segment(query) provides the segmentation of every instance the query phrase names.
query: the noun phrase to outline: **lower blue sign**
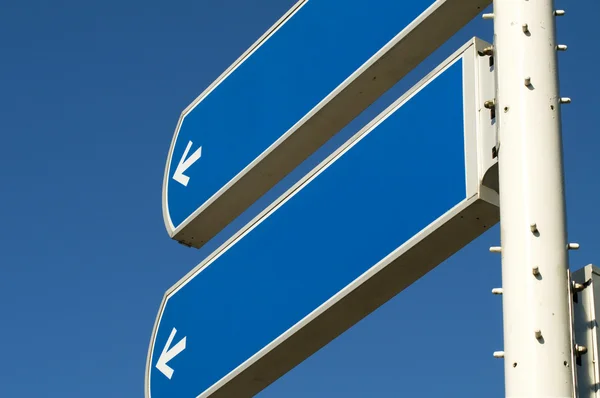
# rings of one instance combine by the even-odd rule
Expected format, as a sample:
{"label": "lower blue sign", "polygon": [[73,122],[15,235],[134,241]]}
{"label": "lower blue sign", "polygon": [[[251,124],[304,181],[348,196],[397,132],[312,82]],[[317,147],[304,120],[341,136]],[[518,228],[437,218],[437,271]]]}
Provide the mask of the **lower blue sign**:
{"label": "lower blue sign", "polygon": [[[262,214],[167,292],[157,320],[149,354],[147,370],[147,398],[215,396],[238,397],[252,396],[373,309],[349,306],[337,314],[337,322],[326,323],[326,311],[335,314],[334,306],[365,283],[367,273],[378,271],[390,256],[436,222],[446,229],[446,240],[457,247],[439,250],[447,257],[497,221],[496,205],[479,206],[477,217],[466,210],[481,201],[481,165],[493,165],[491,147],[484,162],[478,154],[477,134],[481,124],[472,120],[486,120],[473,104],[474,90],[480,86],[474,79],[491,84],[489,72],[483,80],[475,67],[480,57],[474,49],[481,43],[472,41],[337,151]],[[379,306],[403,286],[381,289],[363,302]],[[452,227],[446,222],[456,215],[470,220]],[[422,274],[418,261],[409,272],[413,281]],[[430,250],[418,255],[424,264],[432,263]],[[311,318],[320,321],[311,329]]]}

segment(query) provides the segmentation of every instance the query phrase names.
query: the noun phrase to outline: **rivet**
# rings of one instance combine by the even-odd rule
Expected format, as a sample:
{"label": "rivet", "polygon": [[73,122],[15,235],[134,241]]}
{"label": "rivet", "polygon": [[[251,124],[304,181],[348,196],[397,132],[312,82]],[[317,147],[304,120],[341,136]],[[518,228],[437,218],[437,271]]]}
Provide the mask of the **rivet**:
{"label": "rivet", "polygon": [[530,86],[531,84],[531,79],[530,77],[526,77],[524,81],[525,85],[526,86]]}
{"label": "rivet", "polygon": [[576,355],[579,356],[587,353],[588,350],[587,347],[579,345],[576,345],[575,347]]}
{"label": "rivet", "polygon": [[536,339],[540,339],[542,338],[542,334],[541,330],[538,329],[534,331],[534,334]]}
{"label": "rivet", "polygon": [[501,253],[501,247],[497,246],[494,246],[489,248],[489,251],[493,253]]}
{"label": "rivet", "polygon": [[489,20],[494,18],[494,14],[492,13],[487,13],[482,15],[482,18],[486,20]]}
{"label": "rivet", "polygon": [[492,290],[492,294],[497,295],[502,295],[503,293],[503,289],[501,288],[493,288]]}
{"label": "rivet", "polygon": [[554,13],[555,16],[564,16],[566,12],[564,11],[566,10],[555,10]]}
{"label": "rivet", "polygon": [[560,98],[559,102],[562,104],[567,104],[571,103],[571,99],[567,97],[564,97]]}
{"label": "rivet", "polygon": [[493,353],[494,358],[504,358],[504,351],[497,351]]}
{"label": "rivet", "polygon": [[534,233],[538,232],[537,225],[536,223],[533,223],[530,225],[530,229],[532,233]]}
{"label": "rivet", "polygon": [[584,290],[585,289],[585,285],[577,282],[576,281],[572,281],[572,288],[574,292],[580,292]]}
{"label": "rivet", "polygon": [[532,269],[532,272],[534,276],[538,276],[540,273],[539,268],[538,266],[534,266]]}
{"label": "rivet", "polygon": [[523,24],[522,27],[523,32],[525,33],[529,33],[528,24]]}
{"label": "rivet", "polygon": [[568,45],[560,44],[556,46],[556,50],[559,51],[566,51],[568,47],[566,46]]}
{"label": "rivet", "polygon": [[567,246],[568,250],[578,250],[580,247],[581,246],[577,243],[569,243]]}
{"label": "rivet", "polygon": [[482,54],[489,56],[492,56],[493,54],[493,46],[488,46],[482,50]]}

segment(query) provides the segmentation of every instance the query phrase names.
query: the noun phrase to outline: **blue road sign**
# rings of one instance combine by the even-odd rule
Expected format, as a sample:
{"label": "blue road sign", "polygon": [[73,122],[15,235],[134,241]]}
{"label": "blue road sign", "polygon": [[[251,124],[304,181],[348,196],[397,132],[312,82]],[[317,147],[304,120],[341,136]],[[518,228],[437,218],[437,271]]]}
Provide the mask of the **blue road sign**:
{"label": "blue road sign", "polygon": [[415,0],[411,1],[385,0],[301,0],[296,5],[182,113],[169,152],[163,187],[163,213],[166,226],[171,237],[186,245],[200,247],[220,231],[316,150],[485,7],[492,0]]}
{"label": "blue road sign", "polygon": [[147,398],[226,397],[249,397],[256,393],[389,299],[498,221],[497,196],[493,189],[480,184],[495,164],[492,153],[495,135],[490,114],[483,106],[484,99],[495,91],[488,57],[477,53],[487,44],[474,39],[466,45],[357,134],[166,293],[158,316],[149,351],[146,379]]}

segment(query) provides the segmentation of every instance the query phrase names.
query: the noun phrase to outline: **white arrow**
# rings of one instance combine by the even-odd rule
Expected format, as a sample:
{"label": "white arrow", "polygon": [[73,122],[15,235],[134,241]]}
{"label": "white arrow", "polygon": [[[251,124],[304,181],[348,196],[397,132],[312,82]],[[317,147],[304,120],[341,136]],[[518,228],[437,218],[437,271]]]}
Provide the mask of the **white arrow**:
{"label": "white arrow", "polygon": [[189,181],[189,177],[183,174],[190,167],[201,157],[202,147],[199,147],[188,159],[187,157],[192,145],[192,141],[189,141],[183,155],[180,160],[173,176],[173,179],[186,187]]}
{"label": "white arrow", "polygon": [[174,327],[171,333],[162,352],[157,361],[156,368],[161,372],[169,379],[171,379],[174,372],[172,368],[167,365],[167,361],[168,362],[183,351],[186,347],[186,336],[181,340],[174,346],[170,348],[172,342],[174,338],[177,331]]}

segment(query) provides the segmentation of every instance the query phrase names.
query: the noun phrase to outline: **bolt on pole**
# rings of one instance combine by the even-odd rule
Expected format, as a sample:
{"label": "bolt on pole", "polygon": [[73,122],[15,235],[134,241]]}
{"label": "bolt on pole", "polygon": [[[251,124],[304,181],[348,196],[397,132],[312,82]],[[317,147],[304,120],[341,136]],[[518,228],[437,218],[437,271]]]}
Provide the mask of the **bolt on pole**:
{"label": "bolt on pole", "polygon": [[494,13],[488,16],[494,22],[494,51],[497,79],[495,110],[498,126],[498,148],[501,230],[502,283],[505,377],[506,397],[573,397],[575,393],[573,377],[573,346],[571,331],[568,280],[568,246],[566,238],[564,185],[561,128],[561,106],[571,101],[560,97],[558,85],[557,51],[565,50],[566,46],[556,44],[555,19],[564,12],[555,12],[553,0],[493,0]]}

